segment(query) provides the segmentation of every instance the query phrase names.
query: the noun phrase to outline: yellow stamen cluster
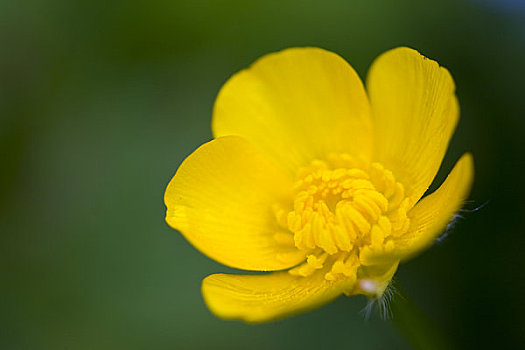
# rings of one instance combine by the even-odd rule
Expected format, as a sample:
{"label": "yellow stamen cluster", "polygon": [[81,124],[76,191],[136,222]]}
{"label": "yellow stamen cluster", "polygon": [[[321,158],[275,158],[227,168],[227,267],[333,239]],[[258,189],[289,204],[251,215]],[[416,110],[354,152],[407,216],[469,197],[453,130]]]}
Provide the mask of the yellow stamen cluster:
{"label": "yellow stamen cluster", "polygon": [[310,167],[301,170],[295,182],[293,207],[286,215],[281,211],[280,219],[282,225],[292,232],[295,246],[308,257],[304,263],[290,270],[293,275],[308,276],[316,271],[331,265],[331,269],[325,273],[326,280],[334,280],[340,277],[355,278],[357,269],[360,265],[359,253],[362,248],[385,252],[393,250],[394,246],[393,238],[398,237],[407,231],[410,223],[407,217],[408,201],[405,197],[403,185],[395,181],[393,174],[378,163],[373,163],[367,166],[360,164],[348,155],[330,156],[328,161],[314,161]]}

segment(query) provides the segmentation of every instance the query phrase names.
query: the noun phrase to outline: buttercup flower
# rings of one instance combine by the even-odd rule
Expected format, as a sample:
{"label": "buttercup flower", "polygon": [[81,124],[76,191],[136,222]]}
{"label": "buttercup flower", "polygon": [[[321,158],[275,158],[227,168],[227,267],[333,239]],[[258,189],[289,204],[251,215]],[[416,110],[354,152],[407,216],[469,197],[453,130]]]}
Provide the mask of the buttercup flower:
{"label": "buttercup flower", "polygon": [[280,318],[316,307],[344,294],[348,296],[363,294],[371,298],[381,297],[400,263],[430,245],[450,221],[468,195],[473,176],[473,161],[470,154],[463,155],[438,190],[420,200],[436,175],[459,117],[454,81],[447,70],[414,50],[402,47],[391,50],[378,57],[370,68],[365,89],[357,74],[347,62],[336,54],[317,48],[293,48],[264,56],[247,69],[236,74],[221,88],[214,106],[212,126],[215,139],[201,146],[182,163],[166,189],[167,222],[203,253],[224,265],[244,270],[272,272],[252,275],[212,274],[202,281],[202,294],[209,309],[219,317],[257,323]]}

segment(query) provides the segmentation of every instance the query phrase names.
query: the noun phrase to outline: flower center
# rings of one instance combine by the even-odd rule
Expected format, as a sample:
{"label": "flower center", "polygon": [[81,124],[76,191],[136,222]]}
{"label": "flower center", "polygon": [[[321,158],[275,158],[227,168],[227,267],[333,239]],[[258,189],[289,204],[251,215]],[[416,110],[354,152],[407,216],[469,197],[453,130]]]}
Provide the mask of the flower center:
{"label": "flower center", "polygon": [[315,161],[308,167],[299,172],[294,188],[293,208],[289,211],[283,224],[293,233],[295,246],[306,253],[307,261],[289,271],[293,274],[307,276],[329,264],[333,267],[325,274],[325,279],[332,280],[341,277],[355,277],[359,262],[359,251],[364,247],[389,252],[394,246],[393,238],[398,237],[407,231],[410,223],[407,217],[408,201],[405,197],[403,185],[396,181],[391,171],[387,170],[379,163],[364,165],[347,155],[329,156],[328,161]]}

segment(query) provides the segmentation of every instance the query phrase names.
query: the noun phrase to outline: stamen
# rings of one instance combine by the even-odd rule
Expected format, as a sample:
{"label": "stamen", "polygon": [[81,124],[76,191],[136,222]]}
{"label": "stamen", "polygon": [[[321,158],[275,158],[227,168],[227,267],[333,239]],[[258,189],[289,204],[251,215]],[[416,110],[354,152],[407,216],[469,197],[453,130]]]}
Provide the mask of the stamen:
{"label": "stamen", "polygon": [[[318,270],[324,270],[326,280],[334,280],[340,278],[356,278],[356,272],[360,265],[359,257],[361,250],[388,251],[395,249],[395,239],[407,232],[411,221],[407,218],[410,202],[405,196],[403,184],[396,182],[393,173],[378,163],[367,165],[347,155],[330,155],[327,162],[316,160],[309,166],[299,171],[294,187],[294,199],[290,209],[286,210],[284,206],[275,206],[274,211],[278,224],[294,235],[275,233],[275,239],[278,243],[295,245],[297,249],[305,254],[307,261],[288,271],[294,275],[309,276]],[[363,280],[360,288],[365,291],[373,290],[372,281]]]}

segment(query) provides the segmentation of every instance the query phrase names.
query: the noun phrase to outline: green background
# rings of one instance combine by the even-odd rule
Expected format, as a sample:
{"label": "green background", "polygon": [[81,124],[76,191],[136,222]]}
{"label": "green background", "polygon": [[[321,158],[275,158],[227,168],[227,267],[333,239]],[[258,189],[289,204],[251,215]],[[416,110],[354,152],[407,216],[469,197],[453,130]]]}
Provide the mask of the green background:
{"label": "green background", "polygon": [[381,52],[400,45],[412,46],[450,69],[456,81],[462,116],[437,180],[442,180],[463,151],[473,151],[477,174],[468,209],[488,203],[478,211],[466,213],[446,240],[399,268],[396,279],[457,348],[518,348],[525,343],[524,205],[525,55],[525,5],[523,1],[474,0],[456,1],[205,1],[0,1],[0,349],[38,349],[404,349],[410,347],[392,323],[376,316],[366,323],[358,312],[366,305],[365,297],[341,298],[323,308],[275,323],[256,326],[219,320],[209,313],[200,296],[200,282],[206,274],[230,270],[201,255],[183,237],[164,223],[163,190],[180,163],[194,148],[210,139],[211,106],[219,89],[228,77],[266,53],[292,46],[318,46],[340,53],[364,77],[372,60]]}

